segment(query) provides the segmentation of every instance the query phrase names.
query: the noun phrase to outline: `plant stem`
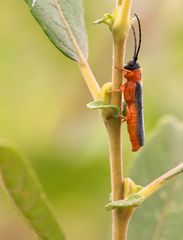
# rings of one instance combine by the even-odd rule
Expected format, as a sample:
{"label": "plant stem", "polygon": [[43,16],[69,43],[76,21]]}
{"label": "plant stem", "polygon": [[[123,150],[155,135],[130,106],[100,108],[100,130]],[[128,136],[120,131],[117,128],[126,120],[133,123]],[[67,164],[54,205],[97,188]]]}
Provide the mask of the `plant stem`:
{"label": "plant stem", "polygon": [[122,4],[122,0],[117,0],[116,2],[116,6],[118,6]]}
{"label": "plant stem", "polygon": [[[124,1],[117,0],[116,3],[117,6],[121,4],[119,13],[115,20],[112,31],[113,33],[113,53],[112,76],[112,90],[119,89],[122,82],[122,75],[119,70],[114,67],[122,68],[124,64],[125,53],[127,36],[128,36],[128,32],[131,26],[130,18],[130,14],[131,10],[132,0],[122,0]],[[120,119],[110,118],[105,120],[105,124],[107,129],[108,135],[109,147],[110,161],[111,181],[112,201],[120,200],[124,198],[123,189],[123,163],[122,154],[121,127],[121,123]],[[132,211],[125,209],[113,209],[112,212],[112,240],[127,240],[127,230],[128,224]],[[116,94],[112,94],[111,99],[111,103],[121,108],[121,92]]]}
{"label": "plant stem", "polygon": [[[122,67],[124,64],[125,48],[126,44],[126,40],[123,41],[118,43],[118,42],[113,41],[113,56],[112,73],[112,89],[114,90],[119,89],[122,83],[122,76],[121,72],[117,69],[114,67],[122,68]],[[112,94],[111,99],[111,104],[117,105],[117,106],[121,108],[121,93],[116,93],[118,94]]]}
{"label": "plant stem", "polygon": [[79,67],[84,79],[91,94],[94,99],[97,99],[99,95],[100,90],[101,91],[100,87],[93,74],[87,61],[84,62],[86,63],[79,63]]}
{"label": "plant stem", "polygon": [[[111,175],[111,182],[112,200],[118,200],[122,199],[123,195],[122,180],[122,174],[121,147],[121,140],[120,121],[121,120],[112,118],[105,121],[106,126],[108,134],[109,146],[110,163]],[[123,220],[123,214],[121,210],[120,209],[116,209],[112,211],[112,240],[122,240],[126,238],[122,238],[124,234],[122,230]]]}
{"label": "plant stem", "polygon": [[[123,199],[123,164],[122,157],[121,124],[120,119],[110,118],[105,121],[106,129],[107,127],[109,146],[110,161],[111,177],[111,181],[112,201]],[[126,235],[129,217],[125,215],[127,214],[121,209],[116,209],[112,211],[112,240],[126,240]],[[113,62],[112,79],[112,83],[113,89],[119,89],[122,82],[122,76],[119,71],[114,68],[116,66],[123,66],[124,61],[125,49],[125,40],[119,44],[114,43],[113,48]],[[111,100],[111,104],[114,104],[121,108],[121,94],[113,94]]]}
{"label": "plant stem", "polygon": [[139,190],[138,194],[143,196],[143,197],[147,198],[162,187],[163,186],[171,179],[177,175],[183,172],[183,163],[180,164],[163,175],[157,179],[155,180],[145,187],[140,191]]}

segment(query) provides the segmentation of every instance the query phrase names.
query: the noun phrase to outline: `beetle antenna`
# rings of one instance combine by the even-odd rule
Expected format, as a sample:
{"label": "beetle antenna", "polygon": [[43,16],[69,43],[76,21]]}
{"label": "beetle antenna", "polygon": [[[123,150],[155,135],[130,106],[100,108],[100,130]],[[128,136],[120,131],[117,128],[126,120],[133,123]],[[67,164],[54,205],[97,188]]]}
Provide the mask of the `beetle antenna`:
{"label": "beetle antenna", "polygon": [[132,24],[132,28],[134,39],[134,55],[133,58],[135,62],[136,57],[137,45],[137,41],[135,29],[133,25]]}
{"label": "beetle antenna", "polygon": [[140,50],[141,44],[141,35],[142,37],[141,30],[141,25],[139,17],[138,17],[136,13],[135,16],[137,18],[139,33],[139,43],[136,53],[134,57],[134,59],[135,63],[138,59],[138,55]]}

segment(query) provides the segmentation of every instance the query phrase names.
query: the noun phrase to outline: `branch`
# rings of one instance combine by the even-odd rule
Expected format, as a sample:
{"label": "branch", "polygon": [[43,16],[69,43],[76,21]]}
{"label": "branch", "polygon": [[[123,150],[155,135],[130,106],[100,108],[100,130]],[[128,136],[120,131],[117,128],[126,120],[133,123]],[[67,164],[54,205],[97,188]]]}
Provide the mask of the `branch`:
{"label": "branch", "polygon": [[145,200],[147,198],[151,195],[157,191],[163,186],[171,179],[177,175],[183,172],[183,163],[180,164],[163,175],[157,179],[155,180],[151,183],[138,192],[138,194],[144,197]]}
{"label": "branch", "polygon": [[84,64],[80,63],[79,66],[81,72],[83,77],[90,92],[93,98],[96,99],[99,97],[99,94],[101,90],[91,70],[87,61],[86,60]]}
{"label": "branch", "polygon": [[163,175],[157,179],[150,183],[150,184],[143,188],[141,186],[141,190],[137,191],[136,191],[138,188],[136,189],[134,188],[135,191],[125,198],[126,199],[111,202],[106,205],[106,209],[109,210],[118,208],[122,209],[127,208],[133,208],[137,207],[142,204],[143,200],[144,201],[150,196],[157,191],[166,184],[174,177],[183,172],[183,163],[180,164]]}
{"label": "branch", "polygon": [[[112,90],[118,89],[122,83],[122,75],[115,67],[123,68],[125,55],[126,41],[128,36],[128,32],[131,26],[130,13],[131,12],[132,0],[123,0],[122,5],[118,7],[115,11],[115,15],[113,15],[113,24],[110,29],[111,29],[113,36],[113,53],[112,76]],[[112,200],[113,201],[119,200],[124,198],[122,180],[123,182],[123,164],[121,146],[122,146],[121,139],[121,123],[119,118],[113,117],[109,119],[105,119],[105,124],[107,129],[108,135],[109,146],[110,160],[111,178]],[[132,213],[132,209],[118,209],[113,209],[112,216],[112,240],[126,240],[127,234],[128,223]],[[121,94],[114,94],[111,96],[111,100],[110,104],[115,105],[121,109]],[[121,1],[117,1],[117,5],[121,3]]]}

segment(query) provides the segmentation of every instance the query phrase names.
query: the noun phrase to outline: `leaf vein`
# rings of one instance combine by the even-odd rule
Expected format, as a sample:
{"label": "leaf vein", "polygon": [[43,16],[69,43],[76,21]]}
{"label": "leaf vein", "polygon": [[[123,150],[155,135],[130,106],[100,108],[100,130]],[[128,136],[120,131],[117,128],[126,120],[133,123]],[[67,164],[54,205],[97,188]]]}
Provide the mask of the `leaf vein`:
{"label": "leaf vein", "polygon": [[69,37],[73,45],[73,46],[77,53],[79,57],[80,61],[80,62],[85,63],[86,63],[85,57],[84,57],[82,52],[76,39],[66,19],[62,10],[61,5],[60,5],[58,0],[55,0],[56,7],[59,13],[59,18],[60,16],[61,22],[62,20],[65,26],[65,30],[66,28]]}

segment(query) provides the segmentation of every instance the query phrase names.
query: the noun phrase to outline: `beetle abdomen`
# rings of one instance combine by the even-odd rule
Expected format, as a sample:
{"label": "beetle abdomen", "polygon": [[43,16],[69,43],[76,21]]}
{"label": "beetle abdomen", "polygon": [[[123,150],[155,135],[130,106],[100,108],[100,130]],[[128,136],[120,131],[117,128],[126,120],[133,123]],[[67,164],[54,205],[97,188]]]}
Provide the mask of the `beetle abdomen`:
{"label": "beetle abdomen", "polygon": [[130,139],[130,140],[132,147],[132,151],[137,151],[141,146],[139,141],[138,130],[138,120],[137,107],[135,102],[128,104],[128,110],[130,113],[131,114],[127,116],[127,126]]}

